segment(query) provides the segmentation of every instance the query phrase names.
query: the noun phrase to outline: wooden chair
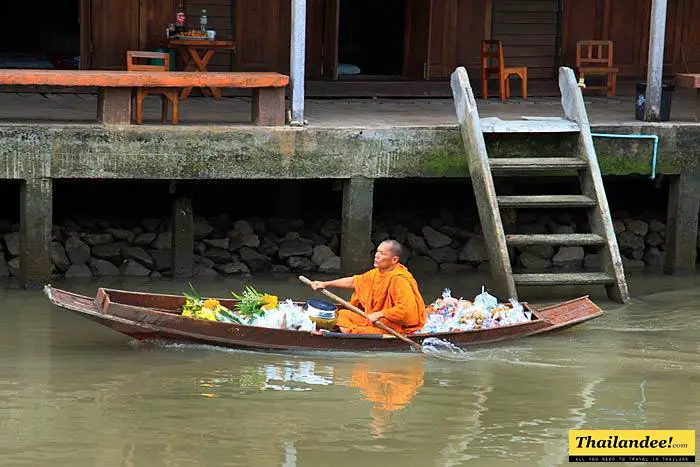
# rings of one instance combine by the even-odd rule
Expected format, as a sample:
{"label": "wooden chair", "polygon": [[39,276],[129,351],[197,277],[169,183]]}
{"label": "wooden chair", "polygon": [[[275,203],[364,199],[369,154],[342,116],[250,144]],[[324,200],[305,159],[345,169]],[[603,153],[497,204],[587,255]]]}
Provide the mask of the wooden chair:
{"label": "wooden chair", "polygon": [[586,85],[585,89],[592,89],[605,90],[608,97],[616,95],[616,88],[618,68],[613,66],[613,42],[608,40],[581,40],[577,41],[576,56],[576,65],[579,75],[579,79],[585,81],[585,75],[607,75],[607,80],[605,86],[592,86]]}
{"label": "wooden chair", "polygon": [[[137,124],[142,124],[143,102],[144,98],[148,95],[161,95],[162,103],[162,113],[161,120],[164,124],[167,120],[169,103],[171,103],[173,108],[172,113],[172,124],[178,125],[178,112],[179,88],[173,87],[154,87],[150,88],[138,87],[135,90],[135,120]],[[168,72],[170,68],[170,54],[158,52],[134,51],[127,51],[127,71],[134,71]],[[135,59],[156,59],[163,60],[163,65],[139,64],[135,63]]]}
{"label": "wooden chair", "polygon": [[[505,67],[504,60],[503,45],[501,40],[481,40],[482,49],[481,54],[482,88],[482,98],[488,99],[488,80],[495,74],[499,80],[500,97],[503,102],[510,97],[510,89],[509,78],[513,75],[517,76],[521,79],[522,89],[522,98],[527,100],[527,67]],[[494,59],[496,62],[496,67],[491,64]]]}

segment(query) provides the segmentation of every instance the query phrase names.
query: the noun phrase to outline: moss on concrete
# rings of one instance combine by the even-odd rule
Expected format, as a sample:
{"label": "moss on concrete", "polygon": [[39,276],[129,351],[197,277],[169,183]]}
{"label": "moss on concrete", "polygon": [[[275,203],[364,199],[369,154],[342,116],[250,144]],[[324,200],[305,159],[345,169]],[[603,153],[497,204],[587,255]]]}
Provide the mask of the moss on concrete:
{"label": "moss on concrete", "polygon": [[[468,177],[468,167],[457,127],[360,129],[225,127],[108,127],[96,125],[0,125],[0,177],[14,179],[44,177],[63,178],[244,179],[347,178],[357,175],[373,178],[404,178]],[[693,164],[700,149],[700,126],[661,126],[650,127],[595,127],[593,131],[599,133],[640,133],[657,134],[661,137],[657,165],[658,173],[674,174]],[[593,138],[604,175],[651,174],[652,141]],[[560,136],[537,137],[518,135],[487,135],[485,139],[491,157],[561,156],[570,153],[574,141]]]}

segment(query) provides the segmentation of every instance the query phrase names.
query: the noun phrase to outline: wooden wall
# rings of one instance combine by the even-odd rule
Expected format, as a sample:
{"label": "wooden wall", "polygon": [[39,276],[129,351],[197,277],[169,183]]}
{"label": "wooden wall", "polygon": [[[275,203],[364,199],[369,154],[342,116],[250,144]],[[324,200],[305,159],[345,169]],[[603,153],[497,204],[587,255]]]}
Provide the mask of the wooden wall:
{"label": "wooden wall", "polygon": [[557,71],[557,43],[559,31],[559,0],[492,0],[492,10],[491,39],[503,40],[504,52],[504,59],[507,66],[527,66],[529,79],[555,78]]}
{"label": "wooden wall", "polygon": [[[456,66],[466,66],[475,77],[479,71],[480,39],[488,37],[504,39],[507,64],[528,66],[530,78],[553,78],[559,65],[574,66],[576,41],[582,39],[611,39],[615,44],[615,61],[621,72],[621,79],[644,77],[646,70],[651,0],[406,0],[404,76],[418,80],[447,78]],[[202,8],[206,8],[210,25],[217,30],[217,38],[235,40],[237,53],[219,52],[210,63],[210,70],[271,70],[289,73],[291,0],[184,0],[189,25],[197,25]],[[89,19],[89,27],[81,26],[82,48],[90,60],[85,60],[91,68],[124,69],[126,49],[148,50],[160,46],[164,35],[164,25],[172,21],[179,0],[81,0],[83,22]],[[700,0],[668,0],[665,59],[665,73],[670,74],[685,71],[700,72]],[[335,50],[326,43],[333,38],[339,0],[307,0],[307,42],[306,71],[309,79],[328,76],[328,62]]]}
{"label": "wooden wall", "polygon": [[[217,39],[229,40],[233,40],[234,36],[233,23],[233,14],[235,6],[233,0],[185,0],[184,4],[187,21],[190,26],[195,26],[199,25],[199,18],[203,9],[206,9],[208,25],[209,28],[216,30]],[[234,53],[230,51],[218,51],[212,58],[209,64],[208,69],[212,71],[231,71],[234,57]],[[172,16],[174,22],[175,12],[173,9]]]}
{"label": "wooden wall", "polygon": [[84,28],[81,24],[81,34],[88,36],[81,38],[81,49],[89,53],[87,62],[92,69],[112,69],[123,70],[126,66],[126,50],[152,50],[162,45],[165,33],[165,24],[173,20],[178,0],[82,0],[81,5],[81,18],[89,20],[89,26]]}
{"label": "wooden wall", "polygon": [[[647,62],[651,0],[564,0],[562,39],[563,64],[571,66],[575,65],[576,41],[584,39],[597,39],[612,40],[614,44],[614,57],[616,65],[620,68],[620,77],[639,78],[645,76]],[[668,75],[683,71],[700,72],[700,0],[668,0],[665,42],[665,56],[664,73]]]}

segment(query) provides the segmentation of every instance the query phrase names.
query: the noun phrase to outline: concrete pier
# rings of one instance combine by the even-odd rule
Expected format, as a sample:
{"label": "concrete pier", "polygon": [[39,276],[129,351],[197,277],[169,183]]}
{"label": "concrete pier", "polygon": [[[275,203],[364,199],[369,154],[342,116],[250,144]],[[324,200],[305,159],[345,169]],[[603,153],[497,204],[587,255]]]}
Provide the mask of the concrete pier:
{"label": "concrete pier", "polygon": [[50,250],[52,237],[52,221],[53,199],[52,180],[48,178],[26,179],[20,186],[20,269],[19,280],[22,287],[29,288],[41,287],[49,281],[52,266]]}
{"label": "concrete pier", "polygon": [[374,190],[374,180],[360,176],[356,176],[345,181],[343,188],[343,196],[341,242],[341,270],[348,275],[363,272],[372,267],[372,255],[373,245],[371,239]]}
{"label": "concrete pier", "polygon": [[696,162],[679,175],[672,176],[670,186],[667,221],[666,246],[666,254],[664,266],[664,272],[668,274],[695,272],[697,254],[698,216],[700,208],[700,168]]}
{"label": "concrete pier", "polygon": [[[90,123],[0,122],[0,179],[23,180],[21,212],[22,285],[42,284],[50,277],[52,180],[279,180],[293,185],[302,180],[334,179],[343,182],[341,260],[345,272],[357,272],[371,266],[371,235],[374,181],[409,178],[418,179],[468,178],[468,172],[451,100],[445,103],[412,104],[388,101],[382,105],[317,103],[309,102],[309,126],[268,128],[245,125],[196,124],[109,127]],[[700,125],[690,120],[693,110],[675,96],[674,115],[688,116],[687,120],[657,123],[620,120],[614,111],[632,115],[632,100],[623,106],[605,101],[590,108],[593,133],[657,134],[660,141],[655,173],[672,177],[665,268],[668,273],[695,270],[700,177],[695,161],[700,150]],[[593,138],[603,175],[651,177],[653,144],[648,140]],[[174,200],[173,233],[173,273],[182,278],[192,274],[192,207],[186,199]],[[561,154],[561,140],[554,135],[547,141],[492,134],[485,139],[490,155],[497,157],[535,157],[544,153]],[[557,99],[539,104],[483,104],[483,117],[494,115],[504,119],[528,115],[558,115],[560,104]],[[201,100],[202,115],[210,116],[211,101]],[[195,100],[188,104],[194,114],[200,104]],[[322,110],[328,114],[316,122],[314,118]],[[302,210],[306,200],[296,202]]]}

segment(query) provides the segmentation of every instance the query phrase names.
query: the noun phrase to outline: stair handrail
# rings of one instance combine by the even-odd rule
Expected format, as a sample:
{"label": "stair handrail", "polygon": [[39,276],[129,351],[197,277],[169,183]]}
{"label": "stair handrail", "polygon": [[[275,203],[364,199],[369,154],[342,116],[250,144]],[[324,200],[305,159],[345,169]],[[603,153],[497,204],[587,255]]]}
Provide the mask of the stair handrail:
{"label": "stair handrail", "polygon": [[496,294],[517,300],[517,291],[514,280],[495,190],[479,115],[473,92],[467,72],[464,67],[459,67],[451,74],[451,85],[457,117],[459,124],[461,137],[467,158],[470,176],[476,200],[488,256]]}
{"label": "stair handrail", "polygon": [[582,150],[578,156],[584,159],[588,164],[593,186],[582,186],[585,194],[596,199],[597,207],[602,216],[604,225],[590,227],[599,227],[593,231],[602,232],[608,247],[607,250],[610,255],[612,270],[605,271],[614,277],[618,288],[619,300],[625,303],[629,300],[629,293],[616,237],[612,224],[612,218],[596,153],[582,92],[576,80],[573,70],[568,67],[559,67],[559,86],[561,94],[561,101],[564,113],[566,119],[576,122],[580,128],[580,146]]}

